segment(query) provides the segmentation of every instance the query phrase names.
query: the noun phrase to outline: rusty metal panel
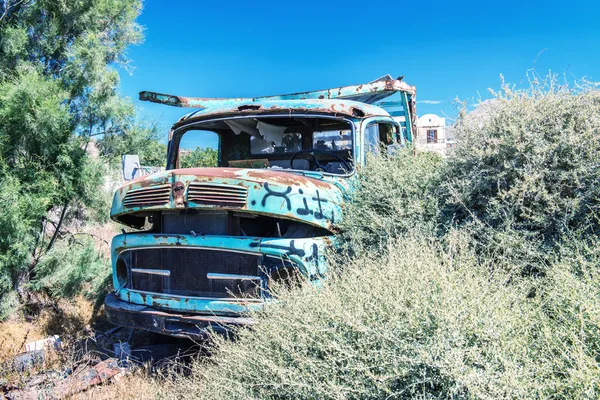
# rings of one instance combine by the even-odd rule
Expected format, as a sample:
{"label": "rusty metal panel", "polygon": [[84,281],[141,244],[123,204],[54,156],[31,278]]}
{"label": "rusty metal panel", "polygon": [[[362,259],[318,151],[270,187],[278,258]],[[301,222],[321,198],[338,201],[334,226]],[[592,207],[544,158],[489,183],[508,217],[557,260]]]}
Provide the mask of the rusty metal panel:
{"label": "rusty metal panel", "polygon": [[402,81],[402,78],[396,79],[392,79],[389,75],[372,82],[364,84],[346,86],[328,89],[279,95],[252,97],[254,98],[203,98],[178,96],[146,91],[140,92],[139,96],[140,100],[178,107],[199,108],[219,108],[226,107],[228,108],[238,106],[248,103],[259,103],[265,101],[298,100],[320,100],[345,99],[370,104],[377,102],[397,92],[405,92],[414,93],[415,88]]}
{"label": "rusty metal panel", "polygon": [[[270,170],[222,168],[196,168],[190,169],[164,171],[126,183],[115,194],[110,217],[119,222],[121,216],[138,211],[180,209],[197,209],[212,210],[216,208],[224,210],[243,210],[259,214],[279,216],[283,218],[301,221],[328,229],[341,219],[344,183],[341,179],[329,182],[300,175]],[[188,194],[186,201],[179,203],[171,195],[171,201],[163,204],[133,204],[125,202],[125,197],[132,189],[142,193],[144,188],[167,185],[180,183]],[[219,195],[211,195],[213,202],[207,202],[208,196],[197,197],[199,187],[207,188],[212,186],[227,188],[220,190]],[[246,203],[242,204],[244,193],[247,197]],[[229,202],[216,200],[226,200],[225,196]],[[238,188],[234,192],[233,187]]]}
{"label": "rusty metal panel", "polygon": [[[133,249],[146,251],[159,248],[172,249],[174,253],[186,249],[193,251],[202,250],[233,252],[248,255],[244,263],[240,259],[236,269],[230,265],[231,269],[219,271],[220,266],[214,265],[211,271],[207,267],[201,270],[188,269],[187,278],[202,285],[201,280],[208,280],[207,273],[225,273],[233,275],[260,276],[268,280],[268,276],[261,275],[281,267],[286,268],[292,266],[317,284],[326,276],[327,266],[324,254],[326,247],[331,245],[332,237],[298,238],[270,238],[248,237],[206,236],[131,233],[116,236],[112,243],[113,281],[116,295],[120,300],[135,304],[184,312],[207,313],[216,313],[220,315],[237,315],[254,309],[270,299],[269,292],[262,292],[260,297],[237,297],[227,296],[220,298],[202,295],[198,293],[194,296],[163,292],[160,288],[150,288],[155,291],[140,290],[132,286],[131,279],[121,280],[115,266],[120,257]],[[172,271],[176,268],[187,268],[182,261],[171,267],[168,261],[161,264],[150,265],[150,269],[155,268],[159,271],[165,270]],[[148,266],[148,262],[143,262],[137,267]],[[261,261],[257,267],[256,261]]]}
{"label": "rusty metal panel", "polygon": [[246,187],[238,185],[216,184],[205,182],[191,182],[188,187],[187,194],[187,201],[199,204],[229,207],[244,207],[247,200],[248,190]]}
{"label": "rusty metal panel", "polygon": [[166,184],[149,187],[140,187],[142,188],[128,190],[123,199],[123,204],[127,207],[162,205],[169,203],[170,198],[171,186],[170,184]]}

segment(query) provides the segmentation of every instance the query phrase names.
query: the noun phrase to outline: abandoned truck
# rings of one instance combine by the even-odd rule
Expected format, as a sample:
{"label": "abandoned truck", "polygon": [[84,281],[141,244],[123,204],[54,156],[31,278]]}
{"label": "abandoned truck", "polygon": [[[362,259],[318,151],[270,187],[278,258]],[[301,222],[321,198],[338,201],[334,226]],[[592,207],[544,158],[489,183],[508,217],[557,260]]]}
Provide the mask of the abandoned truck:
{"label": "abandoned truck", "polygon": [[[116,236],[112,242],[112,260],[114,291],[105,298],[105,309],[108,320],[117,325],[143,329],[179,337],[201,336],[209,326],[217,329],[234,325],[251,325],[253,321],[248,312],[272,300],[269,288],[274,282],[302,274],[317,285],[327,276],[324,249],[331,244],[337,223],[343,218],[342,205],[357,167],[365,162],[366,153],[387,146],[399,146],[413,138],[415,116],[415,88],[388,75],[370,83],[318,91],[266,97],[225,99],[189,98],[142,91],[139,99],[167,105],[200,109],[184,116],[172,126],[169,137],[166,170],[127,182],[115,192],[111,213],[111,219],[137,230]],[[218,166],[209,168],[180,168],[181,157],[200,144],[213,143],[218,150]],[[400,100],[381,102],[395,93]]]}

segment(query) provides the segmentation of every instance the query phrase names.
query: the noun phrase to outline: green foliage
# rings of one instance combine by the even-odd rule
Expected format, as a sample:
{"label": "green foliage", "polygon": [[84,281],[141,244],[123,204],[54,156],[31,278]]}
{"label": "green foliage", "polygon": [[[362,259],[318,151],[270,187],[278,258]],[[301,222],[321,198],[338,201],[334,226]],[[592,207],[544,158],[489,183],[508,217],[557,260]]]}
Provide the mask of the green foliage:
{"label": "green foliage", "polygon": [[50,251],[42,257],[35,267],[35,277],[29,284],[32,290],[46,290],[51,296],[63,298],[70,298],[82,292],[91,299],[95,299],[99,295],[106,291],[111,269],[107,260],[99,253],[92,239],[87,237],[79,238],[70,237],[59,241]]}
{"label": "green foliage", "polygon": [[[67,107],[68,93],[61,88],[59,82],[44,76],[35,70],[24,69],[18,73],[14,79],[0,84],[0,131],[1,155],[12,175],[19,179],[22,184],[35,185],[41,174],[54,181],[55,186],[45,195],[51,199],[51,204],[57,204],[76,196],[80,198],[85,195],[83,185],[88,184],[82,178],[89,160],[84,149],[85,141],[72,135],[72,120]],[[99,176],[94,176],[97,178],[93,183],[97,184]]]}
{"label": "green foliage", "polygon": [[183,168],[206,167],[216,167],[218,164],[218,154],[217,150],[210,148],[202,148],[198,147],[189,153],[182,156],[180,160],[180,167]]}
{"label": "green foliage", "polygon": [[18,178],[10,174],[0,173],[0,202],[4,205],[3,210],[0,214],[0,306],[9,309],[8,305],[4,304],[5,300],[10,304],[14,304],[14,295],[10,292],[21,282],[26,281],[27,275],[27,267],[39,236],[42,217],[44,216],[51,201],[55,183],[52,177],[42,171],[38,171],[38,180],[32,185],[24,186]]}
{"label": "green foliage", "polygon": [[[30,1],[8,0],[0,3],[0,199],[6,207],[0,218],[0,308],[7,310],[14,302],[15,296],[12,289],[22,293],[27,281],[36,275],[35,261],[40,252],[42,219],[51,209],[75,202],[97,209],[104,171],[102,164],[89,158],[86,150],[90,137],[120,130],[123,122],[131,120],[134,110],[130,102],[120,98],[117,93],[118,75],[113,65],[127,65],[126,47],[141,41],[141,29],[135,20],[141,9],[140,0],[42,0]],[[80,261],[93,262],[88,257]]]}
{"label": "green foliage", "polygon": [[354,190],[351,197],[344,206],[344,218],[340,225],[342,232],[340,236],[346,247],[350,247],[358,252],[385,246],[390,237],[397,237],[404,233],[416,230],[427,232],[435,230],[439,207],[437,191],[441,181],[441,172],[444,167],[441,157],[433,153],[426,152],[413,154],[412,149],[404,149],[393,156],[376,156],[368,155],[366,164],[358,172],[359,184]]}
{"label": "green foliage", "polygon": [[79,195],[71,201],[71,209],[79,209],[84,213],[79,213],[79,218],[83,221],[91,223],[106,223],[109,219],[111,206],[114,193],[113,191],[103,186],[107,180],[110,182],[117,182],[120,177],[120,173],[118,174],[102,159],[87,157],[78,172],[79,186]]}
{"label": "green foliage", "polygon": [[167,157],[167,145],[161,142],[161,135],[156,124],[150,125],[143,125],[138,123],[132,118],[121,125],[121,129],[111,133],[105,134],[98,144],[103,156],[107,158],[115,165],[120,165],[122,155],[131,154],[137,154],[140,158],[141,164],[145,166],[165,166],[165,162]]}
{"label": "green foliage", "polygon": [[45,162],[47,166],[51,166],[58,161],[61,156],[62,145],[69,141],[71,125],[70,117],[66,104],[68,97],[68,93],[62,89],[60,82],[44,76],[33,68],[24,68],[19,70],[14,78],[3,82],[0,86],[0,130],[2,141],[2,158],[13,168],[26,168],[29,163],[39,161]]}
{"label": "green foliage", "polygon": [[132,154],[138,154],[140,157],[140,162],[145,166],[155,166],[166,167],[167,151],[167,145],[158,140],[147,140],[143,146],[137,151]]}
{"label": "green foliage", "polygon": [[22,67],[33,66],[45,76],[56,80],[69,94],[68,108],[79,131],[89,134],[105,131],[124,111],[124,105],[116,93],[118,74],[110,65],[117,63],[124,65],[128,62],[125,51],[128,46],[141,40],[141,27],[134,21],[141,9],[141,2],[137,0],[85,0],[81,1],[63,0],[45,0],[30,2],[7,0],[0,8],[3,18],[0,22],[0,79],[8,78]]}
{"label": "green foliage", "polygon": [[12,315],[15,311],[15,310],[19,309],[20,303],[20,299],[15,291],[11,291],[2,296],[2,301],[0,301],[0,320],[6,319]]}

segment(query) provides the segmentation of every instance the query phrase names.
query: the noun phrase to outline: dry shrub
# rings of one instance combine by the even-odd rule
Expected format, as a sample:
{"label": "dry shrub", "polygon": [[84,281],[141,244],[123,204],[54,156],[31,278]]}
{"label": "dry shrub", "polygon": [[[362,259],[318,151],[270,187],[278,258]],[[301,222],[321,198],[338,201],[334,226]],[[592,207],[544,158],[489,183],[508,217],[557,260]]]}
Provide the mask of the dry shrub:
{"label": "dry shrub", "polygon": [[[11,319],[0,323],[0,385],[20,388],[39,374],[45,375],[49,371],[61,376],[73,366],[81,363],[83,358],[88,357],[82,347],[83,339],[89,335],[88,329],[95,317],[95,303],[80,295],[68,300],[64,299],[53,299],[38,293],[27,308],[37,308],[32,316],[26,316],[15,313]],[[53,336],[58,335],[60,339],[60,352],[51,347],[46,349],[43,355],[37,355],[30,361],[24,362],[25,356],[25,344]]]}
{"label": "dry shrub", "polygon": [[63,341],[73,339],[82,333],[81,331],[93,321],[95,314],[94,303],[80,295],[68,300],[60,300],[56,301],[40,294],[35,297],[35,305],[39,307],[34,316],[27,316],[16,313],[8,320],[0,323],[0,361],[5,361],[18,354],[25,351],[25,344],[59,334]]}
{"label": "dry shrub", "polygon": [[[453,231],[444,247],[430,237],[409,237],[391,243],[383,255],[367,254],[346,261],[344,274],[332,278],[324,288],[304,287],[298,292],[283,294],[280,302],[257,314],[259,325],[253,330],[242,330],[236,343],[216,338],[214,354],[209,360],[200,360],[194,365],[191,377],[179,378],[160,395],[187,398],[242,399],[250,398],[307,399],[421,398],[425,399],[466,398],[591,398],[599,396],[600,372],[596,358],[599,333],[597,300],[585,297],[600,290],[600,274],[590,268],[583,280],[558,265],[540,287],[553,296],[529,296],[530,282],[513,282],[508,286],[504,275],[489,275],[489,266],[480,264],[470,245],[468,235]],[[559,319],[551,310],[562,312]]]}
{"label": "dry shrub", "polygon": [[254,315],[260,323],[252,330],[241,330],[235,343],[216,337],[213,357],[196,362],[191,377],[177,377],[162,395],[189,398],[298,398],[313,399],[415,398],[432,399],[461,398],[493,399],[502,398],[598,398],[600,394],[600,277],[599,212],[600,198],[600,93],[592,84],[569,89],[551,77],[523,91],[506,86],[475,113],[462,117],[457,127],[459,144],[453,157],[443,162],[431,156],[401,153],[399,158],[373,157],[360,173],[361,179],[345,212],[344,233],[340,236],[347,252],[337,256],[327,284],[319,289],[308,286],[281,295],[279,302]]}
{"label": "dry shrub", "polygon": [[49,299],[46,306],[36,315],[34,320],[36,325],[42,327],[47,336],[58,335],[66,339],[74,339],[84,334],[82,331],[89,327],[94,321],[97,315],[98,310],[96,308],[95,301],[89,299],[80,294],[69,299]]}
{"label": "dry shrub", "polygon": [[600,100],[600,90],[593,83],[560,84],[555,76],[540,77],[530,72],[530,88],[518,90],[505,83],[493,99],[484,102],[474,111],[459,118],[456,128],[458,145],[446,171],[446,196],[442,201],[445,207],[445,222],[457,223],[470,228],[479,244],[517,264],[526,272],[543,273],[547,256],[562,238],[575,232],[581,235],[596,235],[600,233]]}
{"label": "dry shrub", "polygon": [[15,316],[10,319],[0,324],[0,363],[12,357],[25,350],[25,344],[34,341],[45,338],[46,336],[45,331],[39,324],[35,324],[27,320],[21,316]]}
{"label": "dry shrub", "polygon": [[148,399],[161,399],[166,386],[164,382],[150,376],[142,369],[137,369],[129,373],[110,383],[93,387],[84,392],[79,393],[71,397],[73,400],[83,400],[87,399],[94,400],[108,400],[121,399],[125,400]]}

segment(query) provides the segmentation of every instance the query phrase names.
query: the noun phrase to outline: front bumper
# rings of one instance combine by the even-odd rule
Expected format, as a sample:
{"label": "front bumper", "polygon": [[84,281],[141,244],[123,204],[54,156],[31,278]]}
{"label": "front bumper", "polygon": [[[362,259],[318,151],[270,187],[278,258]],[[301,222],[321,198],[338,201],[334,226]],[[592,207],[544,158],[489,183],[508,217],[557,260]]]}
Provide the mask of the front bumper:
{"label": "front bumper", "polygon": [[228,332],[232,326],[252,326],[254,322],[253,318],[239,316],[235,317],[210,315],[194,315],[157,310],[147,306],[129,303],[118,299],[113,293],[109,293],[105,300],[105,311],[108,321],[116,325],[141,329],[177,337],[188,338],[205,338],[209,328],[217,332]]}
{"label": "front bumper", "polygon": [[250,312],[259,309],[267,302],[271,300],[268,293],[260,298],[226,298],[188,296],[131,289],[119,282],[116,264],[119,254],[132,249],[153,249],[157,248],[202,249],[246,253],[288,260],[315,284],[319,285],[327,270],[327,265],[323,256],[325,247],[331,243],[331,237],[301,238],[269,238],[214,236],[200,236],[173,234],[130,233],[113,237],[112,245],[113,281],[115,292],[108,295],[105,301],[106,314],[109,321],[116,325],[142,329],[178,337],[205,337],[207,328],[211,328],[217,331],[228,331],[231,326],[247,326],[253,324],[253,319],[244,316]]}

